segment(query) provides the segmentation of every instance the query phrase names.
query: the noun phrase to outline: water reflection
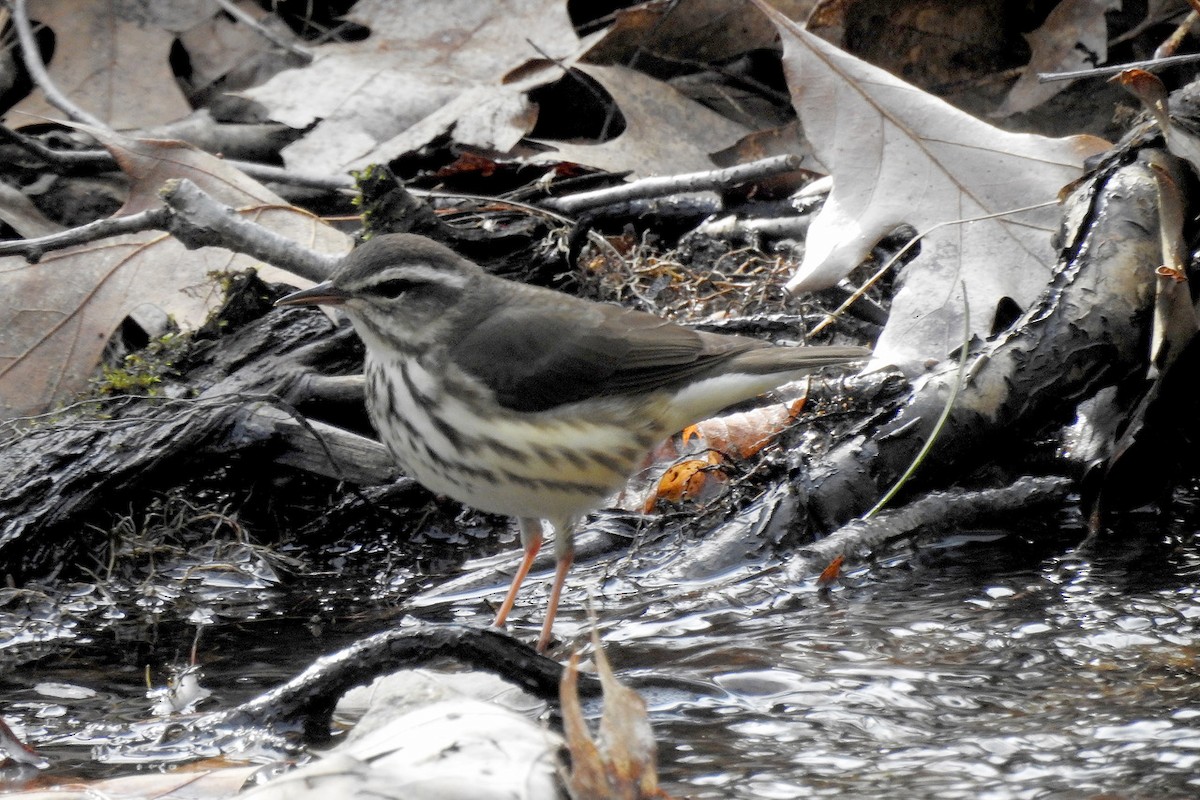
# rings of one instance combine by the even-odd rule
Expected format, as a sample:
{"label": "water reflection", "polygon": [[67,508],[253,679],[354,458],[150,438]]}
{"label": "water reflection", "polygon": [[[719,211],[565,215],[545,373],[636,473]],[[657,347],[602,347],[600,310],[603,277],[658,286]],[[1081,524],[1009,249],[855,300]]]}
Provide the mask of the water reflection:
{"label": "water reflection", "polygon": [[695,798],[834,797],[1024,798],[1107,796],[1195,797],[1200,793],[1200,688],[1196,623],[1200,600],[1190,580],[1199,561],[1194,539],[1170,551],[1170,559],[1147,562],[1098,548],[978,579],[977,558],[993,558],[1004,542],[966,550],[947,561],[877,567],[851,587],[777,607],[765,602],[739,613],[700,611],[693,620],[663,619],[658,630],[648,614],[608,631],[618,665],[637,664],[645,677],[661,670],[721,691],[686,702],[660,687],[649,694],[661,741],[687,744],[663,750],[663,777]]}
{"label": "water reflection", "polygon": [[[646,698],[660,749],[662,783],[675,796],[697,798],[901,797],[926,798],[1189,797],[1200,796],[1200,588],[1200,546],[1191,533],[1146,547],[1104,542],[1073,552],[1059,542],[1037,547],[1016,536],[919,549],[848,575],[835,590],[726,581],[719,589],[664,580],[654,589],[655,564],[582,564],[557,632],[582,639],[587,623],[582,601],[591,590],[614,667]],[[262,572],[231,587],[227,574],[190,569],[183,609],[147,594],[121,599],[81,585],[70,602],[91,610],[92,629],[65,618],[35,589],[9,590],[0,606],[13,625],[0,625],[0,654],[19,654],[0,675],[4,714],[16,716],[29,737],[51,740],[94,717],[145,719],[144,666],[185,661],[198,627],[205,629],[198,650],[214,703],[228,707],[288,678],[313,657],[396,622],[414,574],[413,566],[347,550],[334,570],[289,583]],[[475,595],[449,607],[422,609],[421,614],[486,626],[492,610]],[[98,697],[83,704],[40,695],[36,685],[51,680],[91,687]],[[517,611],[518,636],[533,637],[544,601],[534,588]],[[52,750],[61,770],[104,775],[82,752]],[[150,601],[161,620],[148,629],[126,616]],[[340,571],[358,563],[364,577],[356,583]]]}

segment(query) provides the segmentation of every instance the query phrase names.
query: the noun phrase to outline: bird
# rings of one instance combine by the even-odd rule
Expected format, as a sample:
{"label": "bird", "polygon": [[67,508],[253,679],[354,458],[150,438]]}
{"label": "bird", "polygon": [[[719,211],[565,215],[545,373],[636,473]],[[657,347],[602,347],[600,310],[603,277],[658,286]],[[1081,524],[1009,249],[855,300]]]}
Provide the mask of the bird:
{"label": "bird", "polygon": [[545,652],[574,553],[573,532],[580,519],[623,486],[658,442],[724,409],[823,367],[865,360],[871,351],[855,346],[779,346],[755,338],[695,331],[648,313],[498,277],[438,242],[416,234],[376,234],[344,256],[328,280],[279,298],[278,306],[326,305],[343,309],[364,345],[365,400],[370,420],[401,470],[431,491],[483,511],[516,518],[524,555],[492,624],[502,629],[550,526],[554,534],[555,571],[537,650]]}

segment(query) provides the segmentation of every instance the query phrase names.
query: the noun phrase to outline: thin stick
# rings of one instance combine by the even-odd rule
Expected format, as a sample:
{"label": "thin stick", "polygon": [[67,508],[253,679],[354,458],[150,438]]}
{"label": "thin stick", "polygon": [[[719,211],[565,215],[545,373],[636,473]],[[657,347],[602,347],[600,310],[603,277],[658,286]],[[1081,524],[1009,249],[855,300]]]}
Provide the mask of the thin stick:
{"label": "thin stick", "polygon": [[277,46],[304,58],[309,64],[315,59],[311,52],[292,41],[290,41],[264,25],[235,3],[230,0],[216,0],[217,5],[237,21],[248,26],[261,36]]}
{"label": "thin stick", "polygon": [[1048,201],[1039,204],[982,215],[977,217],[954,220],[939,223],[919,233],[903,246],[876,271],[865,283],[854,292],[836,309],[825,317],[805,338],[812,338],[834,323],[849,307],[859,300],[913,247],[924,238],[943,227],[980,221],[1006,216],[1049,206],[1056,205],[1059,201]]}
{"label": "thin stick", "polygon": [[1117,74],[1127,69],[1139,68],[1153,71],[1200,61],[1200,54],[1188,54],[1164,58],[1139,61],[1084,70],[1056,73],[1038,73],[1038,81],[1042,83],[1067,80],[1072,80],[1080,78],[1107,77]]}
{"label": "thin stick", "polygon": [[41,58],[28,16],[26,0],[13,0],[12,17],[20,45],[23,62],[33,81],[43,92],[48,102],[66,114],[75,121],[105,130],[111,130],[111,126],[78,106],[61,93],[49,75]]}
{"label": "thin stick", "polygon": [[876,504],[862,516],[864,520],[874,516],[890,502],[908,481],[926,457],[939,437],[948,419],[963,384],[969,351],[969,345],[971,336],[969,307],[965,282],[962,283],[964,314],[964,334],[955,381],[941,413],[930,434],[923,445],[906,470]]}
{"label": "thin stick", "polygon": [[693,192],[723,188],[775,175],[800,169],[802,161],[800,157],[791,154],[771,157],[727,168],[669,176],[648,178],[609,188],[595,190],[543,201],[542,206],[566,213],[576,213],[583,210],[630,200],[657,197],[684,192]]}

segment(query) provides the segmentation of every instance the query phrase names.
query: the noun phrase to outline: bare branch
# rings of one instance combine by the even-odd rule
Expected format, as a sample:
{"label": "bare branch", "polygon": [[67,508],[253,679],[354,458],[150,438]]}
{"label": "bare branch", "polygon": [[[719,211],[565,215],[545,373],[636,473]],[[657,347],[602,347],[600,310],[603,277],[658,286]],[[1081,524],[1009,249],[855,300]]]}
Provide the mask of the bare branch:
{"label": "bare branch", "polygon": [[32,263],[36,263],[45,252],[62,249],[123,234],[152,230],[165,230],[172,214],[165,206],[126,216],[102,219],[85,225],[41,237],[0,242],[0,256],[19,254],[24,256]]}
{"label": "bare branch", "polygon": [[315,281],[325,280],[332,272],[339,258],[312,251],[296,242],[242,217],[234,209],[219,202],[187,179],[168,181],[160,193],[167,205],[136,214],[105,219],[55,234],[29,239],[0,242],[0,256],[21,254],[32,262],[38,261],[44,253],[124,234],[150,230],[168,231],[189,249],[214,246],[246,254]]}
{"label": "bare branch", "polygon": [[303,277],[319,281],[328,278],[339,259],[307,249],[294,241],[243,218],[232,208],[222,204],[204,192],[189,179],[169,180],[160,193],[172,213],[169,217],[167,229],[188,248],[215,246],[227,248],[287,269]]}
{"label": "bare branch", "polygon": [[61,92],[50,77],[41,58],[29,19],[26,0],[13,0],[12,9],[13,24],[16,30],[24,64],[33,81],[43,92],[48,102],[63,112],[72,120],[104,130],[112,129],[108,124],[76,105]]}
{"label": "bare branch", "polygon": [[237,4],[228,0],[215,0],[220,7],[237,21],[248,26],[261,36],[277,46],[303,58],[310,64],[313,60],[313,54],[293,41],[289,41],[254,18]]}
{"label": "bare branch", "polygon": [[614,203],[683,193],[726,188],[782,173],[795,171],[801,168],[801,157],[794,155],[782,155],[728,168],[671,176],[648,178],[614,187],[575,194],[570,196],[542,201],[541,206],[564,213],[577,213],[584,210]]}

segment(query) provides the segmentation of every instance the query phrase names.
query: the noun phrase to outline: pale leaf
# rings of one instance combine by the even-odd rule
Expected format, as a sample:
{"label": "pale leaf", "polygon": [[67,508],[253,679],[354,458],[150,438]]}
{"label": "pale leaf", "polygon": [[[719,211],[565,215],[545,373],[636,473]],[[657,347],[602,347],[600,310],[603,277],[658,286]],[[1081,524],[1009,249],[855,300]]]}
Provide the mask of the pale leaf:
{"label": "pale leaf", "polygon": [[687,98],[669,85],[628,68],[578,65],[575,67],[598,81],[612,97],[625,120],[625,130],[613,139],[598,144],[542,142],[556,149],[530,160],[545,163],[568,161],[610,171],[629,171],[638,176],[661,175],[713,169],[711,154],[729,147],[749,132],[746,128]]}
{"label": "pale leaf", "polygon": [[1107,11],[1121,9],[1121,0],[1063,0],[1046,18],[1042,26],[1025,36],[1031,48],[1031,58],[995,115],[1006,116],[1027,111],[1045,102],[1070,85],[1070,81],[1039,82],[1038,73],[1064,72],[1092,68],[1107,62],[1107,41],[1108,27],[1104,16]]}
{"label": "pale leaf", "polygon": [[762,2],[754,0],[778,26],[784,45],[784,65],[793,102],[817,157],[833,175],[833,192],[810,228],[803,262],[787,288],[794,293],[833,286],[864,260],[882,237],[904,222],[925,233],[919,257],[905,269],[887,327],[876,347],[877,360],[900,364],[942,358],[964,340],[962,284],[968,286],[973,334],[988,333],[999,301],[1006,296],[1026,308],[1043,289],[1055,259],[1050,239],[1059,221],[1058,190],[1081,175],[1083,159],[1107,146],[1095,137],[1048,138],[999,130],[815,37]]}
{"label": "pale leaf", "polygon": [[[316,51],[316,60],[306,67],[284,71],[263,85],[244,93],[267,107],[273,118],[298,129],[316,124],[309,133],[283,151],[286,163],[309,170],[334,172],[366,160],[385,161],[403,152],[384,152],[378,148],[448,104],[480,87],[495,87],[498,94],[507,94],[500,86],[500,77],[528,60],[541,57],[562,58],[572,54],[579,45],[564,4],[559,0],[516,3],[480,3],[473,0],[447,0],[434,4],[413,0],[365,0],[356,4],[347,17],[371,29],[371,35],[363,41],[323,46]],[[532,119],[527,108],[512,110],[513,97],[505,97],[495,118],[507,126],[516,120]],[[497,141],[505,141],[512,135],[507,127],[492,134]]]}

